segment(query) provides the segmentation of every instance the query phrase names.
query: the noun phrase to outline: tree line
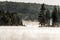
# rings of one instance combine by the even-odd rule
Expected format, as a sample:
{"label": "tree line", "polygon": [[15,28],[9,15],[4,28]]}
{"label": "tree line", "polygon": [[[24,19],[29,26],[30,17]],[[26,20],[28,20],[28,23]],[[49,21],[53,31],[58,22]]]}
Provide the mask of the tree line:
{"label": "tree line", "polygon": [[[53,26],[57,25],[58,21],[57,12],[58,14],[57,9],[57,7],[55,5],[53,10],[51,14],[50,12],[47,8],[46,10],[45,4],[42,4],[40,10],[40,12],[38,17],[39,25],[40,23],[42,27],[44,25],[45,27],[45,25],[49,26]],[[50,20],[51,20],[51,21],[50,22]]]}
{"label": "tree line", "polygon": [[15,25],[19,26],[17,25],[23,25],[22,20],[22,18],[20,16],[19,18],[16,12],[11,12],[11,13],[8,11],[4,12],[4,10],[1,11],[0,9],[0,25],[2,26],[6,26],[4,25],[8,26],[12,26],[10,25],[17,26]]}

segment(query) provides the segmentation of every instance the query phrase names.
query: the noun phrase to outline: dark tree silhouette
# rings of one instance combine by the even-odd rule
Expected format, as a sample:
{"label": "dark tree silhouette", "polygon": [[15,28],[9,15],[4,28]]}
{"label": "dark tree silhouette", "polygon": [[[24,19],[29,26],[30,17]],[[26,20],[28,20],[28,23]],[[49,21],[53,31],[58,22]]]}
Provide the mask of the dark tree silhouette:
{"label": "dark tree silhouette", "polygon": [[50,21],[51,15],[50,17],[50,12],[47,8],[46,15],[46,22],[48,25],[49,27],[50,25]]}
{"label": "dark tree silhouette", "polygon": [[19,18],[16,12],[9,13],[11,12],[7,11],[4,13],[5,12],[0,10],[0,25],[23,25],[22,20],[20,17]]}
{"label": "dark tree silhouette", "polygon": [[16,22],[17,20],[17,25],[21,25],[22,26],[23,25],[22,20],[22,18],[18,16],[17,15]]}
{"label": "dark tree silhouette", "polygon": [[46,15],[46,9],[43,3],[41,6],[40,13],[38,17],[39,24],[44,25],[45,25]]}
{"label": "dark tree silhouette", "polygon": [[22,20],[22,18],[18,17],[17,13],[15,12],[13,12],[12,15],[11,22],[12,24],[10,25],[23,25]]}
{"label": "dark tree silhouette", "polygon": [[53,21],[52,25],[54,26],[58,21],[57,14],[57,9],[55,5],[54,8],[54,9],[52,13],[52,23]]}

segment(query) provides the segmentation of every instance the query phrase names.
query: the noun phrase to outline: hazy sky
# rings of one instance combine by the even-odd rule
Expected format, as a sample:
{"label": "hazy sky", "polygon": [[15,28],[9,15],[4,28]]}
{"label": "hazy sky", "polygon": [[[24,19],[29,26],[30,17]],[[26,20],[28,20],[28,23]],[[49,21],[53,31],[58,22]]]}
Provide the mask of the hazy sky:
{"label": "hazy sky", "polygon": [[[60,5],[60,1],[58,0],[6,0],[9,1],[20,2],[25,2],[36,3],[43,3],[51,5]],[[0,0],[1,1],[7,1],[5,0]]]}

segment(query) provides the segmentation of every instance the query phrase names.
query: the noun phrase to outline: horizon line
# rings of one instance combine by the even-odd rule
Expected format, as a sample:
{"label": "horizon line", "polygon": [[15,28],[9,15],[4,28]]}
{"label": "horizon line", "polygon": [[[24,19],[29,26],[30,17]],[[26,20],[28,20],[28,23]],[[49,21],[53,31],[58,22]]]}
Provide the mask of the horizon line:
{"label": "horizon line", "polygon": [[[32,2],[24,2],[20,1],[22,2],[18,1],[8,1],[7,2],[11,2],[22,3],[31,3],[40,4],[44,4],[54,6],[60,6],[60,5],[55,5],[51,4],[53,5],[45,3],[44,3]],[[1,2],[6,2],[6,1],[0,1]]]}

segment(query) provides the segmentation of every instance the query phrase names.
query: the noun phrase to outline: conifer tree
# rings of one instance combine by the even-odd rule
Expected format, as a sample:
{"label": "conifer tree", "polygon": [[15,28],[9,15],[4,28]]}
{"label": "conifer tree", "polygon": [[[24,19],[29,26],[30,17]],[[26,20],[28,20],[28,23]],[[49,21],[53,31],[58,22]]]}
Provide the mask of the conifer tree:
{"label": "conifer tree", "polygon": [[55,5],[54,8],[54,9],[52,13],[52,23],[53,21],[52,25],[54,26],[57,22],[58,21],[57,14],[57,9]]}
{"label": "conifer tree", "polygon": [[45,8],[44,4],[42,4],[40,9],[40,13],[38,17],[38,20],[41,25],[44,25],[45,23],[45,14],[44,16],[45,12],[46,8]]}

